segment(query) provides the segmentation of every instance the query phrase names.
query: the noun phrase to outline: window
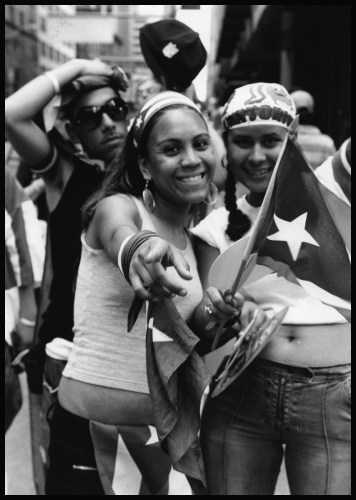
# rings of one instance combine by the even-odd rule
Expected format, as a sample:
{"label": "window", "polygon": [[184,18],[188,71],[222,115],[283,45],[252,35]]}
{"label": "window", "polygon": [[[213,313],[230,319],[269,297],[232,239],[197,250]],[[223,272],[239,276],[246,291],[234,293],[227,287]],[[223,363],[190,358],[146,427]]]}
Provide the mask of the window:
{"label": "window", "polygon": [[46,32],[46,20],[42,15],[40,18],[40,27],[41,31]]}
{"label": "window", "polygon": [[16,22],[15,21],[15,9],[13,5],[9,5],[9,18],[12,23]]}
{"label": "window", "polygon": [[25,16],[23,11],[19,11],[19,25],[20,27],[24,27],[25,23]]}

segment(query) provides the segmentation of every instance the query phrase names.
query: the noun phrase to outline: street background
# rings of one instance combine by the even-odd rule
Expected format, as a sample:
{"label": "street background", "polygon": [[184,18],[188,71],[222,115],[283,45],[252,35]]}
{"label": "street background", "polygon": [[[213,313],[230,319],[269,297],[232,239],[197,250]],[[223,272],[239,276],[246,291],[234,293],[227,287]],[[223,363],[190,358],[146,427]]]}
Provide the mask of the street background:
{"label": "street background", "polygon": [[[208,52],[208,63],[195,82],[196,94],[204,112],[213,120],[215,110],[220,109],[235,88],[257,81],[280,82],[290,91],[302,89],[311,93],[315,99],[315,124],[325,133],[331,136],[337,148],[351,133],[351,5],[172,5],[5,5],[5,99],[33,78],[75,57],[98,58],[109,64],[122,66],[130,78],[130,87],[124,97],[134,110],[135,92],[138,83],[150,75],[140,50],[139,30],[145,23],[171,17],[181,20],[198,32]],[[10,495],[34,495],[29,429],[29,417],[25,376],[21,377],[24,394],[24,406],[5,438],[5,461],[8,474]],[[5,163],[16,173],[18,159],[5,137]],[[283,467],[276,494],[289,495],[285,472]]]}

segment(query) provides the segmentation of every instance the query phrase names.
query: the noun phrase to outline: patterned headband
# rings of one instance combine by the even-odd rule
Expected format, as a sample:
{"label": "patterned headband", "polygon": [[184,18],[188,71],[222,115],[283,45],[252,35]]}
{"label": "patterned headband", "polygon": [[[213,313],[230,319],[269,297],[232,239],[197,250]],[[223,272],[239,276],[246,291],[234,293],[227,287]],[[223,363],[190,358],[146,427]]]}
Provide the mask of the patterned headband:
{"label": "patterned headband", "polygon": [[226,104],[223,111],[222,119],[224,130],[227,130],[247,125],[272,124],[288,127],[296,116],[296,108],[293,100],[285,88],[281,84],[267,83],[253,83],[236,89]]}
{"label": "patterned headband", "polygon": [[165,91],[155,96],[151,99],[143,106],[138,115],[137,115],[133,124],[134,146],[139,150],[142,135],[146,126],[155,114],[166,107],[177,104],[185,105],[195,110],[203,117],[202,113],[199,109],[190,99],[179,93],[171,91]]}

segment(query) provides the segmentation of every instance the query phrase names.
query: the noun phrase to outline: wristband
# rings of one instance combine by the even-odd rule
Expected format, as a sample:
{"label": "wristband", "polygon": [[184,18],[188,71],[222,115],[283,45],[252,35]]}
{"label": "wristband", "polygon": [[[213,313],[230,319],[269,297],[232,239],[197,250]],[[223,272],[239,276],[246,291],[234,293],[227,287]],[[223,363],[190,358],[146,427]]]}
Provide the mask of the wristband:
{"label": "wristband", "polygon": [[41,165],[40,168],[34,168],[34,166],[29,166],[30,170],[34,173],[38,174],[42,174],[46,173],[53,168],[56,163],[58,159],[58,152],[56,148],[54,147],[52,152],[51,153],[51,159],[49,163],[45,162],[41,164],[47,163],[48,164],[43,168]]}
{"label": "wristband", "polygon": [[50,72],[46,72],[42,74],[45,76],[49,79],[52,84],[56,95],[60,94],[61,90],[60,85],[57,78]]}
{"label": "wristband", "polygon": [[125,248],[124,246],[121,259],[122,271],[124,276],[127,282],[131,285],[131,282],[129,276],[130,266],[133,255],[137,251],[140,246],[151,238],[161,238],[158,234],[151,231],[145,231],[141,231],[132,236],[126,243]]}
{"label": "wristband", "polygon": [[120,250],[118,256],[118,266],[122,274],[125,274],[123,273],[122,260],[122,255],[127,243],[135,234],[132,234],[126,238],[120,248]]}
{"label": "wristband", "polygon": [[31,327],[35,327],[36,325],[36,321],[32,321],[24,318],[20,318],[20,323],[25,326]]}

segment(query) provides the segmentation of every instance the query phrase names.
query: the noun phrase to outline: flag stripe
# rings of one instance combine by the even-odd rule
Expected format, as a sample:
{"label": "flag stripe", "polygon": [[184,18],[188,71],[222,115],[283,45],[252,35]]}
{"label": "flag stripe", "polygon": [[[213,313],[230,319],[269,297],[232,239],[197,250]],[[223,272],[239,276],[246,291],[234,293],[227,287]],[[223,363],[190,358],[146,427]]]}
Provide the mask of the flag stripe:
{"label": "flag stripe", "polygon": [[322,194],[331,216],[346,246],[351,254],[351,207],[346,204],[346,203],[333,193],[325,186],[318,180],[320,190]]}

